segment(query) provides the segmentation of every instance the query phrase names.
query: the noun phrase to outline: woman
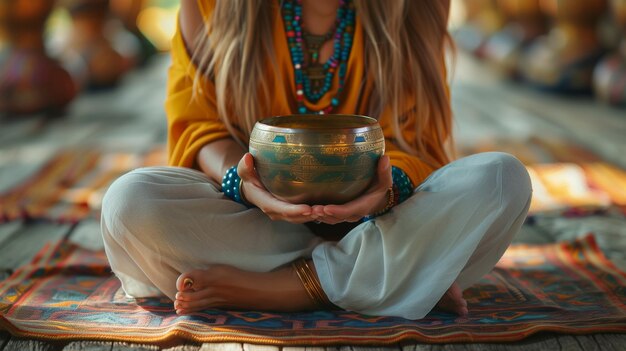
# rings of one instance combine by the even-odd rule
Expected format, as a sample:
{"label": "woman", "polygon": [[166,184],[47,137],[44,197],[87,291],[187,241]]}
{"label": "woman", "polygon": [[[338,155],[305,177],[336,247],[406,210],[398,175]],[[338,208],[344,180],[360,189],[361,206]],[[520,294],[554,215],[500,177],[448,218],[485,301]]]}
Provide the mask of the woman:
{"label": "woman", "polygon": [[[450,138],[451,114],[445,75],[444,55],[449,1],[291,0],[191,0],[182,2],[178,32],[174,38],[167,99],[169,163],[174,167],[141,168],[118,179],[110,188],[103,203],[102,230],[110,263],[127,294],[138,298],[164,294],[173,300],[177,313],[186,314],[206,308],[228,308],[291,311],[336,307],[373,315],[390,315],[419,320],[435,307],[463,315],[469,312],[461,291],[494,267],[525,219],[530,199],[530,182],[524,167],[512,156],[500,153],[481,154],[450,162],[444,148]],[[386,137],[386,155],[379,161],[377,178],[364,194],[345,205],[310,205],[283,203],[265,190],[255,173],[253,160],[245,146],[255,121],[266,116],[317,112],[368,115],[378,118]],[[332,232],[341,234],[334,240],[326,240],[327,234]],[[233,182],[222,182],[224,175]]]}

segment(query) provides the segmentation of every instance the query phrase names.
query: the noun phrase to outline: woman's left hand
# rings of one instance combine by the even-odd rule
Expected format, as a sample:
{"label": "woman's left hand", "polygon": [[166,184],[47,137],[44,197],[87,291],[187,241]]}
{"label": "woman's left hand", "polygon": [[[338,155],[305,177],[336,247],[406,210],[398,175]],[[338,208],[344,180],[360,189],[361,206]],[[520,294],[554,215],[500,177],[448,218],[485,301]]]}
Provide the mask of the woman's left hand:
{"label": "woman's left hand", "polygon": [[364,217],[383,210],[387,204],[388,198],[388,189],[392,187],[393,183],[390,161],[388,156],[384,155],[380,158],[377,167],[377,175],[368,189],[356,199],[341,205],[317,205],[313,206],[313,214],[317,216],[317,221],[329,224],[335,224],[343,222],[356,222]]}

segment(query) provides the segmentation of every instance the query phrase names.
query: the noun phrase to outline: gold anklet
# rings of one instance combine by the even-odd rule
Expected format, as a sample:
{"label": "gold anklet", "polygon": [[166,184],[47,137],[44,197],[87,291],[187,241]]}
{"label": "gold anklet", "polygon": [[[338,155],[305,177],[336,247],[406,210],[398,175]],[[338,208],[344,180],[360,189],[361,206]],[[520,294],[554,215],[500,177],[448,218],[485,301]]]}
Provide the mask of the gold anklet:
{"label": "gold anklet", "polygon": [[334,307],[324,292],[318,279],[315,275],[305,259],[304,258],[296,260],[291,264],[302,283],[311,300],[320,308],[325,308]]}

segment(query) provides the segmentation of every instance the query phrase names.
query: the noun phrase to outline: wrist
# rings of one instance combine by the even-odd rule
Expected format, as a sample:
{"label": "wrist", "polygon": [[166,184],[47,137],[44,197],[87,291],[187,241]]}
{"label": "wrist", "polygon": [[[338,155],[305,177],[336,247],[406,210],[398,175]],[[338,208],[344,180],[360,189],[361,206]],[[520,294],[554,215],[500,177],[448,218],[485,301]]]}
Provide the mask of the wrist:
{"label": "wrist", "polygon": [[401,203],[408,199],[412,194],[414,190],[414,186],[412,182],[406,173],[401,169],[395,166],[392,166],[392,173],[393,185],[397,192],[398,197],[397,204]]}
{"label": "wrist", "polygon": [[387,201],[382,209],[374,213],[363,218],[363,221],[369,221],[388,212],[395,206],[407,200],[412,194],[414,190],[413,184],[407,174],[401,169],[395,166],[392,166],[392,175],[393,183],[392,187],[387,190]]}
{"label": "wrist", "polygon": [[242,181],[237,172],[237,167],[232,165],[225,173],[222,179],[222,190],[225,196],[236,202],[240,203],[248,207],[253,207],[246,201],[242,195]]}
{"label": "wrist", "polygon": [[386,190],[385,202],[384,207],[374,213],[367,216],[363,218],[363,221],[368,221],[374,218],[382,215],[388,212],[397,204],[398,198],[398,193],[395,189],[395,187],[391,187]]}

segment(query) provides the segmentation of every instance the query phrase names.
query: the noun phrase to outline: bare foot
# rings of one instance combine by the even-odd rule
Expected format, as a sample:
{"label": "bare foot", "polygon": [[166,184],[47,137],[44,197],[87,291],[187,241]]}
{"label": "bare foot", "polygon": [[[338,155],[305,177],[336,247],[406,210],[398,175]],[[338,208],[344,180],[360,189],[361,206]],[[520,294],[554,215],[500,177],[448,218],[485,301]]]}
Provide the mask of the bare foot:
{"label": "bare foot", "polygon": [[[213,265],[204,270],[195,270],[181,275],[177,280],[177,292],[174,304],[177,314],[182,315],[209,308],[218,308],[241,309],[272,311],[299,311],[315,309],[315,306],[307,294],[299,278],[290,265],[271,272],[264,273],[244,271],[232,266],[222,265]],[[190,285],[188,278],[193,281]]]}
{"label": "bare foot", "polygon": [[437,304],[435,308],[448,312],[455,313],[463,317],[468,315],[467,301],[462,297],[462,291],[459,285],[455,281],[452,285],[441,298]]}

